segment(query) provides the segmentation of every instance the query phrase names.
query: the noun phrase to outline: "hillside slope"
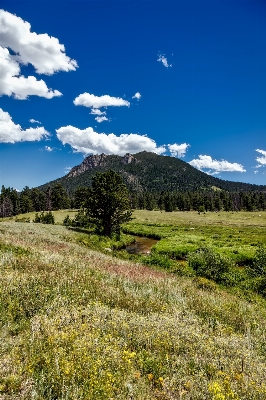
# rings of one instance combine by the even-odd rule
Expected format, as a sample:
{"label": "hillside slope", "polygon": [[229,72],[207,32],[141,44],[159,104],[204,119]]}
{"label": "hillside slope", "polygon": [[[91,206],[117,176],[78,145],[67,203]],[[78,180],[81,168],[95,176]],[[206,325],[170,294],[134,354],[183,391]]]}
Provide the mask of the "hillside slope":
{"label": "hillside slope", "polygon": [[0,364],[1,368],[0,397],[4,399],[28,399],[36,396],[39,400],[54,399],[104,400],[113,398],[144,400],[157,399],[161,400],[182,399],[208,400],[221,399],[266,400],[265,375],[266,371],[264,333],[266,320],[265,303],[250,303],[218,289],[201,286],[194,280],[151,269],[142,265],[123,261],[90,250],[75,243],[75,234],[60,226],[49,226],[8,222],[0,222],[1,271],[0,284],[1,323],[0,332],[5,339],[0,344]]}
{"label": "hillside slope", "polygon": [[67,189],[69,193],[73,193],[78,186],[90,186],[92,177],[97,172],[102,172],[111,169],[121,174],[129,190],[138,192],[145,191],[149,192],[154,191],[158,192],[163,191],[188,191],[209,190],[213,187],[229,191],[242,191],[255,190],[266,191],[266,186],[261,186],[244,183],[227,181],[216,178],[196,169],[189,164],[179,159],[173,157],[156,155],[158,154],[143,151],[133,155],[127,154],[123,157],[115,155],[93,155],[86,157],[80,165],[75,167],[65,176],[54,181],[48,183],[39,187],[39,189],[45,189],[50,185],[60,183]]}

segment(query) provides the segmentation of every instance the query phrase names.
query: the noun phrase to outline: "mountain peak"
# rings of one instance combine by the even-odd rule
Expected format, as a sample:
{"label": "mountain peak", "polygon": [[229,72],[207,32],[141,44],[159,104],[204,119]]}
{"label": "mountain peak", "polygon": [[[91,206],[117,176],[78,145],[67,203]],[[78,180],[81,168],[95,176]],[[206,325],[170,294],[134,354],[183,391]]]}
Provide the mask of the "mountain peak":
{"label": "mountain peak", "polygon": [[87,156],[80,165],[73,167],[68,175],[41,186],[43,190],[46,186],[61,182],[71,194],[80,186],[90,187],[92,178],[97,172],[103,172],[111,169],[120,174],[123,178],[129,190],[136,192],[159,192],[164,191],[168,192],[201,191],[199,192],[216,190],[237,191],[265,191],[266,187],[244,183],[227,181],[203,173],[184,161],[173,157],[160,155],[150,152],[145,151],[134,154],[127,153],[123,156],[100,154]]}
{"label": "mountain peak", "polygon": [[103,153],[102,154],[90,155],[85,158],[81,164],[72,168],[67,176],[70,178],[78,175],[88,170],[98,167],[104,166],[107,155]]}

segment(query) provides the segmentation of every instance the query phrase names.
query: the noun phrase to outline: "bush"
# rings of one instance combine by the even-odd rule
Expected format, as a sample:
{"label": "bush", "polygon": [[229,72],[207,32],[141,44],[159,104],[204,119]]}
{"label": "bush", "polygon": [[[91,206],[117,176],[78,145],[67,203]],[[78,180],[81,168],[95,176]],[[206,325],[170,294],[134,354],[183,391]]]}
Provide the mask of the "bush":
{"label": "bush", "polygon": [[266,297],[266,276],[258,276],[260,277],[256,277],[248,281],[248,286],[255,292],[265,297]]}
{"label": "bush", "polygon": [[41,219],[38,213],[35,214],[35,219],[32,221],[35,223],[40,223],[41,221]]}
{"label": "bush", "polygon": [[173,263],[172,261],[167,255],[158,253],[154,251],[148,257],[146,256],[143,261],[144,261],[144,263],[148,265],[159,266],[166,269],[170,269]]}
{"label": "bush", "polygon": [[250,267],[252,275],[259,276],[266,276],[266,247],[263,245],[261,245],[257,250],[253,259],[253,261],[251,267]]}
{"label": "bush", "polygon": [[197,277],[193,279],[193,280],[198,288],[204,290],[209,291],[211,292],[216,290],[216,284],[212,281],[206,278],[202,277]]}
{"label": "bush", "polygon": [[33,222],[38,223],[49,224],[53,224],[55,223],[54,216],[51,211],[47,212],[48,213],[41,212],[40,216],[37,212],[35,215],[35,218]]}
{"label": "bush", "polygon": [[229,259],[222,255],[214,252],[211,248],[205,247],[199,249],[195,252],[189,254],[188,259],[188,263],[190,267],[194,269],[197,275],[219,282],[223,281],[224,279],[223,275],[229,271],[230,267],[232,267],[232,263]]}
{"label": "bush", "polygon": [[82,209],[78,211],[78,212],[75,216],[74,220],[72,222],[72,226],[77,227],[90,227],[91,225],[88,221],[88,219],[86,213],[84,209]]}
{"label": "bush", "polygon": [[70,218],[68,214],[64,219],[63,221],[63,225],[66,226],[72,226],[72,222],[73,222],[71,218]]}

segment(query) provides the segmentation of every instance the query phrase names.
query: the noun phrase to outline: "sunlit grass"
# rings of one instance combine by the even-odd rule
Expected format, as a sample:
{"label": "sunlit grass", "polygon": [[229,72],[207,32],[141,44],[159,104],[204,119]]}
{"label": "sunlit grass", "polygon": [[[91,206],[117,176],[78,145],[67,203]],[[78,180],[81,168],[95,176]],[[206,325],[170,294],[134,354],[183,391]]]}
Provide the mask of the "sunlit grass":
{"label": "sunlit grass", "polygon": [[266,349],[265,344],[266,302],[261,298],[256,296],[249,302],[222,290],[208,279],[179,277],[137,264],[124,261],[91,250],[76,241],[79,234],[58,225],[54,226],[26,223],[2,222],[0,226],[0,318],[1,330],[0,353],[0,398],[7,399],[161,399],[226,399],[257,400],[266,399]]}
{"label": "sunlit grass", "polygon": [[161,238],[154,249],[160,253],[179,259],[183,259],[187,256],[189,252],[205,246],[212,246],[216,251],[229,257],[240,265],[244,265],[249,264],[253,257],[257,248],[261,243],[266,244],[266,212],[258,212],[254,213],[242,212],[235,213],[227,212],[199,214],[196,212],[174,212],[170,213],[155,211],[148,211],[138,210],[134,212],[134,220],[125,226],[124,231],[133,234],[138,234],[157,238]]}

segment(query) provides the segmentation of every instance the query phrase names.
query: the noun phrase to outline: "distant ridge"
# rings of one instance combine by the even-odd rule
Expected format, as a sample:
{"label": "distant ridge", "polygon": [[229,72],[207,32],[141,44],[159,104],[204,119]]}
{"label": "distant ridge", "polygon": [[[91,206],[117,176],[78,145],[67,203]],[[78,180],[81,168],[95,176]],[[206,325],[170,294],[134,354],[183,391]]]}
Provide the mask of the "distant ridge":
{"label": "distant ridge", "polygon": [[266,186],[237,182],[223,180],[207,174],[193,167],[189,164],[177,158],[158,155],[154,153],[144,151],[133,155],[128,153],[123,156],[102,154],[98,155],[91,155],[85,158],[81,164],[72,168],[67,175],[38,187],[39,189],[44,190],[48,187],[60,183],[66,188],[70,195],[80,186],[90,187],[91,183],[91,178],[98,172],[103,172],[109,169],[113,170],[120,174],[123,178],[125,183],[130,191],[145,192],[154,192],[167,191],[171,192],[180,191],[190,191],[225,190],[230,192],[241,191],[266,191]]}

